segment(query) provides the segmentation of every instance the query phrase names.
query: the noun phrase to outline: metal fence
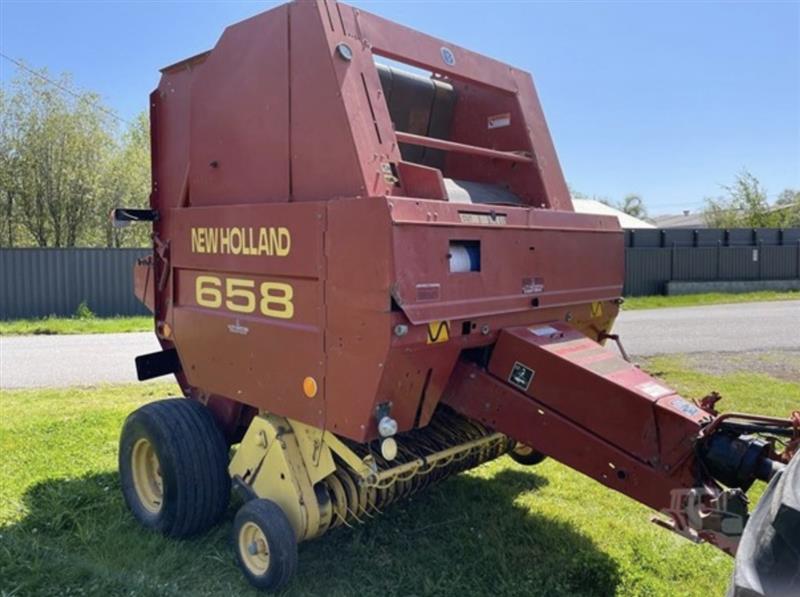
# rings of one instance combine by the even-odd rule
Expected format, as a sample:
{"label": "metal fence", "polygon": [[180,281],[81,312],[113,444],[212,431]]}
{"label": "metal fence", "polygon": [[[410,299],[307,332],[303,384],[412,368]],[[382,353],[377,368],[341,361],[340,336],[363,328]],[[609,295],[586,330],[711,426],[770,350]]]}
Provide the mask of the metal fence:
{"label": "metal fence", "polygon": [[800,279],[800,228],[786,229],[664,229],[630,230],[625,233],[626,273],[624,295],[631,296],[663,294],[669,281],[694,281],[698,282],[774,280],[787,280]]}
{"label": "metal fence", "polygon": [[[784,229],[687,230],[675,229],[625,231],[626,274],[624,294],[628,296],[663,294],[669,281],[732,281],[800,279],[800,228]],[[50,315],[71,316],[83,301],[95,313],[102,316],[148,314],[147,310],[133,295],[132,269],[136,259],[150,253],[150,249],[27,249],[0,249],[0,319],[30,318]]]}
{"label": "metal fence", "polygon": [[102,316],[148,314],[147,310],[133,295],[133,266],[137,258],[150,253],[150,249],[96,249],[86,248],[64,249],[0,249],[0,319],[43,317],[49,315],[72,316],[82,301],[95,313]]}

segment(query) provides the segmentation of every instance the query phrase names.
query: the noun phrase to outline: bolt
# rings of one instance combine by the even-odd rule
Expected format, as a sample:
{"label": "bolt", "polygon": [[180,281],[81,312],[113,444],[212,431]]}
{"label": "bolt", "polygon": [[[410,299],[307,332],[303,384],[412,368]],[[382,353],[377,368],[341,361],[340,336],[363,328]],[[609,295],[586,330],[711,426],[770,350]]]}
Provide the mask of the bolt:
{"label": "bolt", "polygon": [[408,326],[404,324],[399,324],[395,326],[394,331],[395,335],[399,337],[405,336],[408,332]]}
{"label": "bolt", "polygon": [[351,47],[343,42],[336,45],[336,51],[340,58],[346,61],[351,61],[353,57],[353,53]]}
{"label": "bolt", "polygon": [[481,334],[484,335],[488,335],[490,332],[490,328],[488,324],[485,324],[481,326]]}

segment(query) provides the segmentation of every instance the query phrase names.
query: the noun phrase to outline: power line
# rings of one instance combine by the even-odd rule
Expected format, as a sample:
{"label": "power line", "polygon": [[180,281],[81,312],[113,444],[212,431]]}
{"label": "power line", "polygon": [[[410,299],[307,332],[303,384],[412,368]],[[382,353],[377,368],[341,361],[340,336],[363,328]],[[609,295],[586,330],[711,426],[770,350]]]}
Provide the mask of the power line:
{"label": "power line", "polygon": [[[28,67],[23,63],[1,52],[0,57],[4,58],[16,65],[16,66],[41,79],[60,90],[78,99],[86,101],[84,97],[68,88],[52,80],[40,73]],[[88,102],[95,108],[117,120],[133,126],[134,123],[107,109],[95,102]]]}

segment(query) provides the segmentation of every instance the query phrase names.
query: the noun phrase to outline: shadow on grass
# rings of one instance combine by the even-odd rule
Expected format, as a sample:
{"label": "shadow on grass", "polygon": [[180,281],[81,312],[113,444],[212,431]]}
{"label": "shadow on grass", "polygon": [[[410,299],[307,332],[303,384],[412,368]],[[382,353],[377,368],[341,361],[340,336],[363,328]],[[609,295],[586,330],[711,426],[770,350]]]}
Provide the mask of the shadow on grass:
{"label": "shadow on grass", "polygon": [[[287,593],[299,595],[607,595],[615,593],[620,575],[616,563],[570,525],[539,514],[518,503],[521,496],[534,492],[548,481],[535,473],[504,467],[491,480],[463,474],[406,501],[391,506],[367,525],[336,531],[301,546],[299,572]],[[0,592],[24,594],[163,595],[212,595],[253,594],[234,565],[229,536],[231,521],[238,503],[234,503],[219,526],[200,538],[186,541],[169,540],[139,528],[124,507],[116,473],[103,473],[76,479],[51,480],[31,487],[24,496],[25,515],[18,523],[0,528]]]}

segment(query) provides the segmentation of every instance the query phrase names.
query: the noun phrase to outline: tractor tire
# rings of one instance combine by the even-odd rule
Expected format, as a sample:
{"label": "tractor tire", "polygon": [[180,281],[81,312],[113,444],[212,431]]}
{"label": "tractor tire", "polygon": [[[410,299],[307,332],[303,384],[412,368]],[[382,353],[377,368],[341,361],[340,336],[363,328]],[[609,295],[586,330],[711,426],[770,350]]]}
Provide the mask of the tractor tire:
{"label": "tractor tire", "polygon": [[253,499],[241,507],[235,518],[233,526],[233,541],[237,562],[248,581],[256,588],[270,592],[280,591],[291,581],[297,569],[298,555],[296,536],[288,519],[281,508],[273,501],[266,499]]}
{"label": "tractor tire", "polygon": [[727,593],[728,597],[792,597],[800,595],[800,453],[793,457],[784,470],[774,476],[751,514],[743,532],[736,556],[735,567]]}
{"label": "tractor tire", "polygon": [[514,461],[522,465],[530,466],[539,464],[547,458],[545,455],[525,445],[518,442],[508,454]]}
{"label": "tractor tire", "polygon": [[122,491],[126,503],[136,519],[145,527],[173,538],[189,537],[209,530],[221,517],[229,505],[231,484],[228,472],[228,447],[212,413],[203,405],[193,400],[178,398],[150,403],[131,413],[126,420],[121,433],[119,449],[119,468]]}

